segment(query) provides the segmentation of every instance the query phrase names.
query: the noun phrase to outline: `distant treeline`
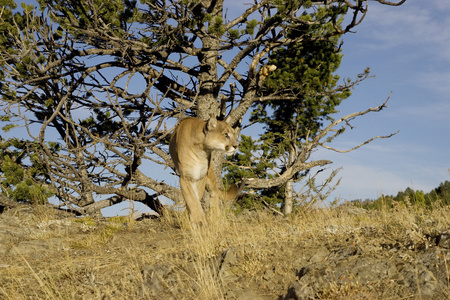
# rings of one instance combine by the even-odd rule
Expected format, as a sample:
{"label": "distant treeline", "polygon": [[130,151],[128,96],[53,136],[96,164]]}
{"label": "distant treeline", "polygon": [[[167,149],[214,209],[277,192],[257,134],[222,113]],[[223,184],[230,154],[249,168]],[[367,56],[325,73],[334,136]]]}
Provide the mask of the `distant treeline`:
{"label": "distant treeline", "polygon": [[420,190],[415,190],[409,187],[404,190],[406,191],[400,191],[396,196],[388,195],[383,195],[375,200],[370,200],[368,199],[363,201],[357,200],[352,201],[352,203],[358,206],[368,209],[379,209],[383,207],[391,207],[395,203],[402,203],[416,205],[420,205],[431,208],[438,206],[446,206],[450,205],[450,181],[445,181],[436,188],[426,194]]}

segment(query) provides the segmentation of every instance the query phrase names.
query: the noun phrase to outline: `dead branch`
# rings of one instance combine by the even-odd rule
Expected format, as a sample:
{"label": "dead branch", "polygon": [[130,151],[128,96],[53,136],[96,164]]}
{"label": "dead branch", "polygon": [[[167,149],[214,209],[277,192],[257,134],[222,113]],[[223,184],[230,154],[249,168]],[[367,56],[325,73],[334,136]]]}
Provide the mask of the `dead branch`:
{"label": "dead branch", "polygon": [[[49,174],[44,183],[51,186],[62,203],[81,213],[94,213],[104,207],[129,199],[142,202],[158,210],[157,197],[163,195],[171,199],[181,199],[180,190],[163,183],[158,174],[143,173],[143,161],[172,167],[172,162],[166,151],[166,144],[171,131],[166,124],[174,124],[176,117],[188,115],[206,117],[212,114],[225,116],[229,112],[227,122],[237,125],[255,102],[294,99],[299,96],[288,89],[260,97],[263,88],[258,73],[275,49],[313,40],[326,40],[349,32],[363,20],[367,12],[367,1],[336,0],[314,1],[310,10],[314,11],[320,7],[333,5],[337,8],[348,5],[351,16],[341,30],[336,24],[341,15],[314,16],[309,21],[302,17],[301,5],[281,11],[269,0],[256,0],[238,17],[223,22],[220,34],[211,32],[211,21],[203,22],[199,15],[206,12],[212,21],[223,17],[223,1],[204,1],[195,5],[181,1],[148,1],[135,8],[145,12],[134,16],[124,28],[111,24],[96,1],[88,0],[83,2],[83,9],[74,13],[55,7],[52,1],[45,2],[45,9],[24,13],[26,28],[11,19],[16,34],[12,32],[7,36],[12,51],[2,51],[0,56],[5,78],[0,88],[1,104],[21,119],[31,139],[39,145],[38,154],[40,162]],[[350,122],[353,118],[385,108],[385,104],[376,108],[344,117],[331,124],[313,138],[308,138],[303,148],[293,150],[293,157],[286,157],[289,166],[283,171],[273,169],[275,177],[269,180],[257,179],[245,179],[242,185],[247,188],[264,188],[282,185],[301,171],[330,164],[328,160],[308,161],[312,151],[319,146],[339,151],[325,144],[329,139],[338,135],[337,124]],[[301,30],[306,26],[318,26],[327,23],[332,24],[327,32],[313,36]],[[260,13],[253,33],[245,31],[250,15]],[[336,87],[335,92],[351,89],[359,80]],[[375,0],[379,3],[392,6],[401,5],[405,0],[397,1]],[[345,152],[352,151],[378,138],[390,137],[377,136]],[[132,83],[135,76],[141,78],[138,92]],[[237,36],[231,37],[230,30],[237,32]],[[95,196],[107,198],[96,202]]]}
{"label": "dead branch", "polygon": [[373,137],[358,145],[352,148],[344,150],[339,150],[335,148],[328,146],[324,144],[321,144],[321,146],[329,150],[331,150],[340,153],[345,153],[353,151],[371,142],[376,139],[382,139],[389,138],[397,134],[399,131],[395,132],[385,136],[377,136]]}
{"label": "dead branch", "polygon": [[[310,140],[307,139],[304,146],[295,152],[295,157],[289,159],[293,162],[285,166],[285,170],[274,177],[269,179],[247,178],[243,179],[241,185],[241,189],[257,189],[268,188],[281,185],[294,177],[297,173],[320,166],[324,166],[333,162],[326,160],[322,160],[307,162],[312,152],[319,146],[339,152],[349,152],[359,148],[379,138],[389,138],[397,133],[394,133],[387,136],[376,136],[350,149],[342,151],[326,145],[324,145],[339,134],[342,131],[333,129],[341,123],[345,122],[372,112],[378,112],[386,107],[391,95],[390,94],[384,103],[376,107],[367,109],[367,110],[350,114],[343,117],[333,122],[319,132],[315,137]],[[334,131],[335,132],[330,138],[329,133]]]}

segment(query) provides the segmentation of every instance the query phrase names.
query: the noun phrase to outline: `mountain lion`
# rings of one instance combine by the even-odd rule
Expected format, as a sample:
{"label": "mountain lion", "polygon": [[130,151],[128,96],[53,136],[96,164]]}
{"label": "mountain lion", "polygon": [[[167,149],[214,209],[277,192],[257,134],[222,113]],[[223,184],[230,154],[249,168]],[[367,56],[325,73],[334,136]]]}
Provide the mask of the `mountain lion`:
{"label": "mountain lion", "polygon": [[222,198],[222,200],[233,200],[237,197],[238,189],[236,185],[232,186],[229,191],[223,191],[218,188],[213,168],[211,164],[211,154],[213,150],[218,150],[223,152],[227,155],[231,155],[237,150],[238,144],[238,129],[233,129],[226,121],[219,121],[214,117],[206,121],[193,117],[189,117],[184,119],[179,123],[171,137],[169,145],[169,151],[180,179],[180,186],[190,217],[191,222],[196,225],[206,224],[205,215],[200,202],[203,196],[206,187],[211,194],[211,209],[217,209],[219,203],[218,198]]}

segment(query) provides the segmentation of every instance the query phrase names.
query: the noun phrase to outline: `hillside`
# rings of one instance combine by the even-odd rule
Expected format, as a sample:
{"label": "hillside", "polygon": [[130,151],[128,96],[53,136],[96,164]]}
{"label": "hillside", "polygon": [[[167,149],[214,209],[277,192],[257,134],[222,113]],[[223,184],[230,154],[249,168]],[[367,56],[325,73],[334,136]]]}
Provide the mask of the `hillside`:
{"label": "hillside", "polygon": [[286,219],[266,212],[245,212],[236,217],[230,214],[215,216],[208,227],[195,230],[190,228],[185,215],[173,212],[160,219],[148,219],[137,221],[124,217],[106,219],[78,218],[58,215],[42,207],[24,207],[7,211],[0,215],[0,299],[250,299],[449,299],[450,293],[450,208],[429,210],[403,205],[398,205],[390,210],[373,211],[347,206],[331,209],[318,209]]}

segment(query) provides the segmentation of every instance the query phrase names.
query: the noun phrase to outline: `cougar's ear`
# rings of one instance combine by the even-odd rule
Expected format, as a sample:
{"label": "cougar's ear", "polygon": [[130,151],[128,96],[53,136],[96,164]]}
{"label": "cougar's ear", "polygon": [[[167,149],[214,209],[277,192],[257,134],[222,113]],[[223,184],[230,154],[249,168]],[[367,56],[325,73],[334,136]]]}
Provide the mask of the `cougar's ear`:
{"label": "cougar's ear", "polygon": [[236,127],[235,129],[234,127],[234,130],[236,138],[238,138],[239,137],[241,128],[240,127]]}
{"label": "cougar's ear", "polygon": [[217,121],[216,117],[212,117],[208,120],[207,125],[207,130],[210,130],[214,129],[217,125]]}

